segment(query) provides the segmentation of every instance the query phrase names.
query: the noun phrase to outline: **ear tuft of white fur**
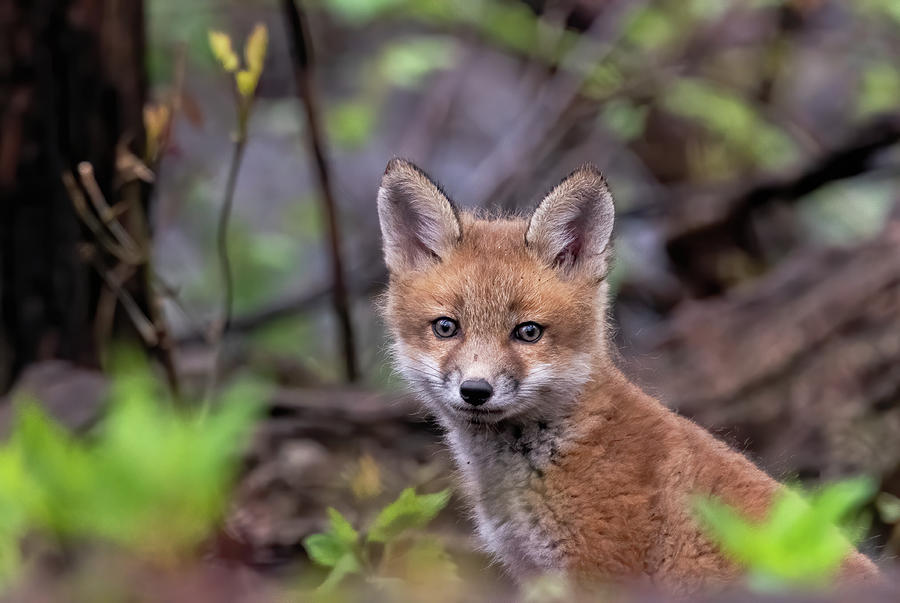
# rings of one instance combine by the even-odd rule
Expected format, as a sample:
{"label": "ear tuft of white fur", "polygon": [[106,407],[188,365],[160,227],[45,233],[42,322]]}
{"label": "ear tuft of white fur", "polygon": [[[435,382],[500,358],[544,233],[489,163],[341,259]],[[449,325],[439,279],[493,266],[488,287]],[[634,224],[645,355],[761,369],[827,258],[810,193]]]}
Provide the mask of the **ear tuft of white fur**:
{"label": "ear tuft of white fur", "polygon": [[388,269],[393,273],[419,269],[436,259],[440,259],[461,239],[461,227],[453,204],[435,183],[420,169],[409,161],[394,157],[387,165],[378,194],[378,211],[382,234],[385,259]]}
{"label": "ear tuft of white fur", "polygon": [[586,165],[576,170],[562,181],[542,200],[531,216],[525,237],[527,246],[534,249],[545,263],[561,271],[568,276],[579,274],[599,279],[605,277],[609,264],[609,245],[613,228],[615,211],[613,199],[602,173],[593,165]]}

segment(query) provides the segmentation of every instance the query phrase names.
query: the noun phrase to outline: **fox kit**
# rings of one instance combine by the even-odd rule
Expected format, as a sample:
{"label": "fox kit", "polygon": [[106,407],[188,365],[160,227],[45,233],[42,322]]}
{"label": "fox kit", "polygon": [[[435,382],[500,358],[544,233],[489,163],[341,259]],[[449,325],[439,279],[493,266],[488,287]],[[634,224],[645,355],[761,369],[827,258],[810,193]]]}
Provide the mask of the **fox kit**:
{"label": "fox kit", "polygon": [[[377,200],[390,282],[382,308],[393,336],[397,367],[446,430],[484,546],[518,579],[544,571],[560,571],[578,580],[648,580],[668,590],[687,592],[735,580],[740,572],[703,536],[690,511],[693,495],[712,495],[761,520],[781,485],[688,419],[678,416],[628,382],[611,360],[606,323],[610,242],[614,217],[613,200],[602,175],[590,165],[578,169],[553,189],[528,218],[483,219],[457,209],[437,185],[413,164],[395,158],[387,166]],[[877,576],[875,565],[855,550],[843,564],[844,575]]]}

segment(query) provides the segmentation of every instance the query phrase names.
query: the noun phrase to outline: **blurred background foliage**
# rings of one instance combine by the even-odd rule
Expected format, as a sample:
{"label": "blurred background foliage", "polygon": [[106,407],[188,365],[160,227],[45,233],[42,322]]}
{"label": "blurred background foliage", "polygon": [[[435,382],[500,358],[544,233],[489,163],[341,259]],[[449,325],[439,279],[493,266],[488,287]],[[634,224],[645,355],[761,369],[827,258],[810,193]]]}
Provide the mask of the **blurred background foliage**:
{"label": "blurred background foliage", "polygon": [[[347,224],[350,273],[367,275],[377,263],[378,241],[371,194],[386,157],[404,153],[431,170],[466,207],[484,203],[524,209],[578,161],[592,160],[603,166],[614,186],[621,211],[635,213],[620,229],[621,272],[652,261],[666,241],[653,214],[701,191],[728,192],[762,174],[790,172],[837,143],[866,119],[896,109],[900,80],[893,42],[899,25],[893,2],[751,1],[564,2],[319,0],[308,3],[318,61],[316,68],[342,217]],[[150,80],[161,97],[169,89],[178,49],[184,45],[188,75],[182,114],[157,187],[157,260],[180,286],[183,299],[201,315],[213,307],[218,287],[210,242],[222,182],[231,103],[204,39],[210,27],[244,33],[255,20],[268,21],[274,42],[252,127],[247,169],[239,184],[236,222],[230,235],[237,279],[236,312],[247,314],[327,283],[316,188],[303,160],[302,108],[292,91],[289,59],[275,1],[254,0],[238,2],[150,0],[148,6]],[[799,202],[794,245],[855,242],[878,231],[894,201],[892,171],[886,167],[813,192]],[[552,78],[568,74],[576,87],[563,118],[549,118],[548,134],[503,174],[483,173],[492,148],[513,132],[533,103],[553,105]],[[311,326],[317,336],[301,337],[281,351],[334,364],[339,350],[321,347],[333,330],[326,312]],[[380,372],[380,328],[364,307],[357,307],[367,372]],[[191,327],[174,309],[170,316],[181,331]],[[610,14],[590,33],[591,18],[605,11]],[[468,193],[496,193],[489,199],[464,197]]]}
{"label": "blurred background foliage", "polygon": [[[476,549],[466,513],[453,488],[450,464],[435,425],[424,418],[389,368],[385,330],[372,299],[385,283],[374,195],[388,158],[403,155],[425,168],[462,207],[526,212],[560,179],[584,161],[600,165],[612,186],[618,208],[613,310],[622,367],[655,395],[747,452],[775,476],[813,483],[863,473],[873,478],[865,496],[853,489],[833,507],[790,506],[770,523],[751,527],[724,508],[710,506],[707,513],[721,543],[740,532],[734,553],[771,584],[773,564],[821,580],[830,571],[833,532],[823,529],[822,515],[860,503],[873,522],[861,546],[890,564],[900,553],[900,247],[900,2],[879,0],[301,0],[312,51],[311,76],[338,219],[360,380],[344,384],[345,353],[331,302],[333,283],[325,195],[309,144],[311,135],[282,3],[275,0],[144,0],[149,101],[143,120],[155,174],[150,205],[153,264],[187,402],[208,387],[212,328],[221,317],[222,282],[216,249],[217,223],[239,123],[234,81],[210,51],[210,31],[228,33],[237,51],[258,22],[268,26],[268,50],[249,121],[228,238],[235,287],[232,322],[221,352],[223,394],[208,414],[194,415],[154,384],[145,367],[112,374],[103,387],[82,389],[79,373],[59,393],[42,374],[16,389],[41,400],[55,420],[33,405],[3,417],[14,435],[0,450],[0,572],[15,573],[19,538],[26,532],[59,544],[51,558],[66,558],[70,539],[87,537],[124,582],[153,585],[162,593],[210,592],[258,600],[273,583],[308,594],[332,572],[358,594],[374,582],[396,598],[458,600],[467,592],[456,576],[487,598],[511,587]],[[110,541],[130,550],[146,544],[167,550],[159,557],[208,555],[226,571],[202,571],[193,590],[167,589],[159,574],[113,564],[103,552]],[[369,531],[390,508],[437,500],[389,552]],[[523,600],[567,600],[567,585],[549,576],[521,591]],[[71,407],[52,400],[77,396],[89,417],[86,441],[70,437],[55,421],[72,426]],[[794,562],[799,549],[823,543],[820,568]],[[256,418],[256,429],[243,457],[235,459],[241,433]],[[269,383],[265,394],[239,385],[246,376]],[[51,496],[65,513],[48,515],[46,497]]]}

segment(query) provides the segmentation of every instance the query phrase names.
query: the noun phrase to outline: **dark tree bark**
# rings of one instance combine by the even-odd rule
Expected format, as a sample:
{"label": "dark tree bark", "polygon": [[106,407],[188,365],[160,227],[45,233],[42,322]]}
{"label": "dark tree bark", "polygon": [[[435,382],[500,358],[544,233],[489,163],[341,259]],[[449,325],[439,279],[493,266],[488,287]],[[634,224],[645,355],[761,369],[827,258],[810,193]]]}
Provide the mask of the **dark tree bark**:
{"label": "dark tree bark", "polygon": [[[40,359],[59,358],[88,366],[98,365],[98,343],[94,334],[94,321],[103,284],[99,274],[85,256],[93,238],[80,221],[61,177],[64,172],[76,173],[79,162],[90,162],[100,188],[111,206],[128,196],[141,213],[146,211],[147,188],[135,182],[121,184],[116,163],[124,147],[141,156],[144,140],[142,112],[145,98],[143,3],[139,0],[0,0],[0,392],[5,391],[25,366]],[[140,267],[124,285],[146,310],[146,280]],[[116,310],[116,325],[127,324]]]}

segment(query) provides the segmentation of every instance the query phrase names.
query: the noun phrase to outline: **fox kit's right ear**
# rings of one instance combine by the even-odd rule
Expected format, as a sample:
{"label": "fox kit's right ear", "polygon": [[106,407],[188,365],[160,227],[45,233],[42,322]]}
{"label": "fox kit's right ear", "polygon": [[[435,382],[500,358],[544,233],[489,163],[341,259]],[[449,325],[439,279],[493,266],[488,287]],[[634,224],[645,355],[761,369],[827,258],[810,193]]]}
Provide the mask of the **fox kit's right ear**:
{"label": "fox kit's right ear", "polygon": [[388,269],[393,273],[418,269],[437,259],[441,258],[461,239],[461,228],[456,210],[451,202],[438,186],[421,170],[410,162],[395,158],[389,162],[385,171],[378,194],[378,211],[382,234],[385,259]]}

